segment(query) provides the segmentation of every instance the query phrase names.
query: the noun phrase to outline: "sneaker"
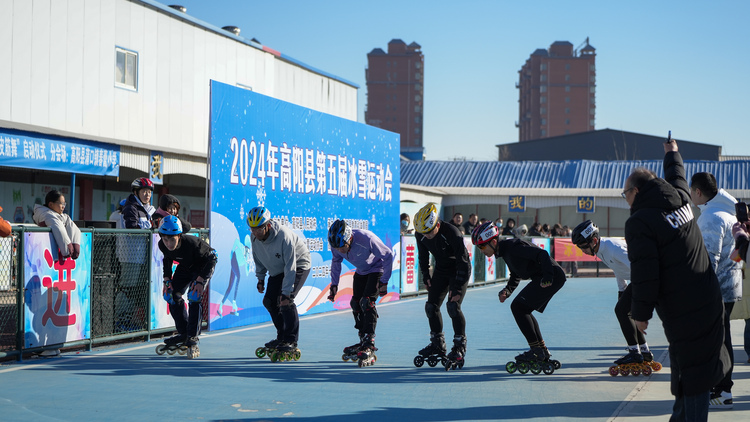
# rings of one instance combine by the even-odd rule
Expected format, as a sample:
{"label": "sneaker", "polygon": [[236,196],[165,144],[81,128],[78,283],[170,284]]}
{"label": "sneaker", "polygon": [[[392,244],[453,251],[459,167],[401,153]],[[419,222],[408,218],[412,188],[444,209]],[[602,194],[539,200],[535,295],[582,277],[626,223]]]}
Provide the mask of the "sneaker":
{"label": "sneaker", "polygon": [[60,355],[60,350],[58,349],[49,349],[42,351],[39,355],[39,356],[46,357],[54,357]]}
{"label": "sneaker", "polygon": [[731,392],[719,391],[712,391],[710,397],[710,409],[733,409],[733,401]]}

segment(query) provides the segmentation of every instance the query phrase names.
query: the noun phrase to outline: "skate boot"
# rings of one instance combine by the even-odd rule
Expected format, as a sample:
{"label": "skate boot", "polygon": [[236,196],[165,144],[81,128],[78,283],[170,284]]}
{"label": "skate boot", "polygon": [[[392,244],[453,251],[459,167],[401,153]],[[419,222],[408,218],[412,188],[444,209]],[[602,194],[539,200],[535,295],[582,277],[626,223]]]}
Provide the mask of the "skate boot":
{"label": "skate boot", "polygon": [[200,351],[198,345],[200,339],[196,336],[190,338],[184,343],[187,348],[187,358],[192,359],[196,358],[200,356]]}
{"label": "skate boot", "polygon": [[187,340],[187,335],[178,334],[171,337],[167,338],[163,340],[163,344],[157,345],[155,350],[158,355],[162,355],[166,353],[170,355],[174,355],[175,353],[179,353],[181,355],[185,355],[187,352],[187,346],[184,344]]}
{"label": "skate boot", "polygon": [[236,302],[236,300],[232,300],[232,309],[231,313],[235,316],[239,316],[238,308]]}
{"label": "skate boot", "polygon": [[296,361],[300,359],[301,355],[301,351],[297,347],[296,343],[285,342],[281,342],[276,348],[270,355],[271,362],[293,361],[292,360]]}
{"label": "skate boot", "polygon": [[374,352],[378,350],[374,344],[374,334],[365,334],[362,340],[361,347],[357,355],[359,367],[370,366],[374,364],[378,360]]}
{"label": "skate boot", "polygon": [[255,353],[257,358],[263,358],[267,356],[270,358],[271,353],[275,351],[280,342],[278,338],[272,340],[268,342],[263,346],[256,349]]}
{"label": "skate boot", "polygon": [[443,333],[431,333],[430,344],[418,352],[419,353],[414,359],[414,364],[417,368],[422,366],[426,360],[430,367],[435,367],[440,362],[442,363],[446,358],[446,345]]}
{"label": "skate boot", "polygon": [[350,360],[353,361],[357,360],[358,353],[362,347],[362,342],[365,334],[359,334],[360,341],[357,343],[347,347],[343,348],[342,360],[346,362]]}
{"label": "skate boot", "polygon": [[648,364],[644,364],[644,358],[638,349],[629,349],[626,355],[614,361],[615,365],[609,368],[609,372],[611,376],[616,376],[619,374],[625,376],[632,374],[632,375],[636,376],[642,373],[646,376],[651,374],[652,370]]}
{"label": "skate boot", "polygon": [[[662,364],[653,360],[653,353],[649,351],[646,352],[641,352],[645,364],[651,367],[652,371],[655,372],[660,371],[662,368]],[[646,375],[645,372],[644,375]]]}
{"label": "skate boot", "polygon": [[464,360],[466,352],[466,336],[455,336],[453,340],[454,344],[451,351],[443,362],[446,371],[454,369],[462,368],[464,364]]}
{"label": "skate boot", "polygon": [[547,375],[551,375],[557,369],[562,365],[557,360],[550,360],[551,355],[546,347],[532,347],[531,349],[516,356],[515,362],[511,361],[506,364],[506,371],[510,373],[518,372],[524,374],[531,371],[535,376],[543,372]]}

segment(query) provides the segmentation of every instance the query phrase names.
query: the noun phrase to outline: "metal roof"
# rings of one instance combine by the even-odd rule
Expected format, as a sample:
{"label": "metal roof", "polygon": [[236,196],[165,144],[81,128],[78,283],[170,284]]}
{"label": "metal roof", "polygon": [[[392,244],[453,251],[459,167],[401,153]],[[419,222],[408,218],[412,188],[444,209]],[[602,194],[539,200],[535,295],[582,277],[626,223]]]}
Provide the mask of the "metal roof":
{"label": "metal roof", "polygon": [[[634,168],[644,167],[663,177],[662,160],[618,161],[611,162],[582,160],[570,161],[493,161],[489,162],[455,161],[401,161],[400,183],[425,187],[480,188],[527,188],[550,189],[621,189],[625,180]],[[727,190],[750,190],[750,161],[741,160],[727,161],[694,161],[686,160],[684,164],[688,180],[692,174],[699,172],[711,172],[716,178],[719,186]]]}

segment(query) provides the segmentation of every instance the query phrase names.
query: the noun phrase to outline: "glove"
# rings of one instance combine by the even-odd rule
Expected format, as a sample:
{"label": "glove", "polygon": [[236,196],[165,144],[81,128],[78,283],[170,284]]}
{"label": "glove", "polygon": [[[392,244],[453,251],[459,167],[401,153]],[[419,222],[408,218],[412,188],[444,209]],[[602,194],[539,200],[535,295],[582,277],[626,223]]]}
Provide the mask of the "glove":
{"label": "glove", "polygon": [[333,302],[335,301],[335,297],[338,291],[338,285],[331,285],[329,289],[330,292],[328,298],[329,301]]}
{"label": "glove", "polygon": [[201,282],[197,280],[193,280],[190,284],[190,290],[188,293],[188,302],[200,302],[203,295],[203,289],[205,286],[205,282]]}
{"label": "glove", "polygon": [[544,280],[544,278],[540,283],[540,285],[542,288],[546,288],[552,285],[553,281],[551,280]]}
{"label": "glove", "polygon": [[259,280],[257,284],[257,289],[259,293],[264,293],[264,282],[263,280]]}
{"label": "glove", "polygon": [[72,251],[71,256],[74,260],[78,258],[80,254],[80,244],[74,243],[72,244],[73,248],[73,253]]}
{"label": "glove", "polygon": [[163,291],[163,296],[164,300],[170,304],[175,304],[175,302],[173,296],[173,288],[171,282],[172,281],[166,281],[164,282]]}
{"label": "glove", "polygon": [[387,293],[387,287],[388,287],[387,283],[382,283],[381,281],[378,286],[378,293],[380,297],[384,297]]}

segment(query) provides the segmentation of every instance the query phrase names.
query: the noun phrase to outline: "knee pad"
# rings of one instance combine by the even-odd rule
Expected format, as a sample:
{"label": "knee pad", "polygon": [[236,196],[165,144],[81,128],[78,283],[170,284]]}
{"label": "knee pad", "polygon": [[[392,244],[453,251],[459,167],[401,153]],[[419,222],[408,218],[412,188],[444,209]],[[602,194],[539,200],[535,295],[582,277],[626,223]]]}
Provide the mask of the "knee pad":
{"label": "knee pad", "polygon": [[532,308],[525,303],[517,300],[514,300],[511,304],[510,308],[513,315],[521,315],[530,314],[533,310]]}
{"label": "knee pad", "polygon": [[350,301],[350,306],[353,312],[356,314],[363,311],[362,307],[360,305],[360,301],[358,301],[353,298]]}
{"label": "knee pad", "polygon": [[425,307],[425,312],[428,318],[432,318],[439,310],[438,306],[432,303],[428,302],[426,302]]}
{"label": "knee pad", "polygon": [[461,310],[460,308],[460,304],[457,302],[449,302],[446,306],[448,315],[453,319],[460,315]]}
{"label": "knee pad", "polygon": [[362,310],[362,311],[366,312],[373,308],[374,308],[374,304],[370,299],[369,297],[365,296],[359,300],[359,305]]}

